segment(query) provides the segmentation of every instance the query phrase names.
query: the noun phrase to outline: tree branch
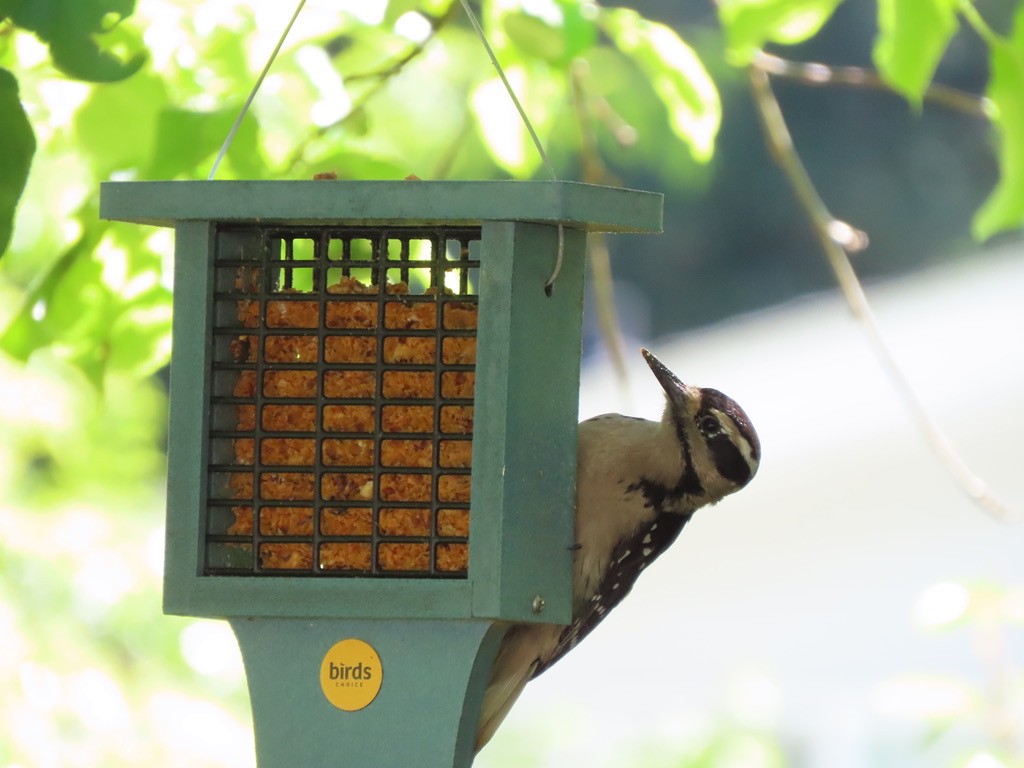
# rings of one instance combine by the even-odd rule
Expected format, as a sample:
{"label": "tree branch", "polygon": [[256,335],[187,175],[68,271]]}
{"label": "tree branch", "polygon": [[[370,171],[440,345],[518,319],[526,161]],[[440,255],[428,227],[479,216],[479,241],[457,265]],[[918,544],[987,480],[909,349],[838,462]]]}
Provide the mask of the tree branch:
{"label": "tree branch", "polygon": [[[874,70],[853,66],[833,66],[815,62],[795,62],[759,50],[751,63],[754,67],[768,74],[794,80],[811,87],[830,86],[841,86],[862,88],[897,93]],[[994,108],[990,100],[985,97],[933,82],[926,90],[923,96],[924,101],[958,112],[988,119],[992,117]]]}
{"label": "tree branch", "polygon": [[[603,233],[590,233],[587,238],[587,262],[593,278],[595,303],[599,329],[609,353],[615,373],[623,390],[628,391],[628,379],[623,337],[614,302],[614,283],[607,240]],[[600,156],[594,119],[590,107],[586,83],[588,72],[586,62],[575,62],[570,72],[573,103],[580,132],[581,181],[598,184],[609,182],[610,175]]]}
{"label": "tree branch", "polygon": [[350,75],[345,78],[349,82],[353,82],[368,79],[376,79],[387,80],[396,75],[409,63],[423,53],[427,46],[453,17],[458,7],[453,3],[441,16],[428,18],[431,28],[429,34],[423,39],[410,47],[407,52],[390,63],[377,70]]}
{"label": "tree branch", "polygon": [[931,447],[965,494],[995,519],[1004,522],[1019,522],[1022,518],[993,494],[982,479],[971,470],[956,451],[922,403],[898,362],[882,333],[842,243],[835,237],[836,221],[823,202],[797,153],[780,107],[772,90],[768,73],[755,64],[747,69],[755,104],[767,145],[771,154],[791,186],[819,241],[844,297],[855,317],[861,324],[880,362],[915,419]]}

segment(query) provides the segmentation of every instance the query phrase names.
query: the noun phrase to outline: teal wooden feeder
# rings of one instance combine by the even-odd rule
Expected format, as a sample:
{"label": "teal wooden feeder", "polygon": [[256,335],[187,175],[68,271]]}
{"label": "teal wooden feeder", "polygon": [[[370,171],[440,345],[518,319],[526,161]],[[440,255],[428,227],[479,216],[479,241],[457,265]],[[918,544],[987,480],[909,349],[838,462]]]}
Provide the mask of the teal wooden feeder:
{"label": "teal wooden feeder", "polygon": [[227,618],[239,641],[249,683],[259,767],[329,766],[449,768],[471,764],[482,692],[508,622],[570,623],[579,363],[586,231],[660,232],[661,195],[564,182],[471,182],[207,181],[105,183],[101,195],[101,217],[176,228],[174,311],[164,609],[171,614]]}

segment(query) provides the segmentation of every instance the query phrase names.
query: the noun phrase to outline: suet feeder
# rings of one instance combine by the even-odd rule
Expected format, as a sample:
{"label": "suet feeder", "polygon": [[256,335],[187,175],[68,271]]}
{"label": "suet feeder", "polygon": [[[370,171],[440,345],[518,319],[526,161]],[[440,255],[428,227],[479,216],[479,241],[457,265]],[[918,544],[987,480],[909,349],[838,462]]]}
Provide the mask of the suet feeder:
{"label": "suet feeder", "polygon": [[484,685],[507,622],[570,623],[578,392],[586,231],[655,232],[661,229],[661,195],[565,182],[479,182],[205,181],[201,182],[113,182],[102,185],[101,217],[175,228],[174,310],[164,600],[167,614],[228,618],[239,641],[249,683],[259,768],[302,766],[469,766]]}

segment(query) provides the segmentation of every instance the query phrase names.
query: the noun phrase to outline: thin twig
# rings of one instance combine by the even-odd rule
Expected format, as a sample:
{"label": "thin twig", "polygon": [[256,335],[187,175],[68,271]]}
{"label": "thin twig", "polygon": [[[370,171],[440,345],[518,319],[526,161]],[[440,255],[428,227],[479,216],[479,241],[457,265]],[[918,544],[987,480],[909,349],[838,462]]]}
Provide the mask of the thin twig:
{"label": "thin twig", "polygon": [[846,252],[833,235],[834,218],[820,197],[797,153],[780,107],[772,90],[767,72],[752,65],[748,71],[755,104],[769,151],[787,179],[809,220],[825,254],[843,295],[854,315],[860,322],[875,350],[876,355],[918,423],[930,445],[964,492],[993,518],[1002,522],[1019,522],[1021,518],[990,491],[985,482],[966,465],[920,400],[883,336]]}
{"label": "thin twig", "polygon": [[[775,76],[796,80],[807,86],[843,86],[869,89],[895,93],[894,89],[873,70],[855,66],[836,66],[815,62],[795,62],[760,50],[755,56],[752,63],[754,67]],[[933,82],[923,93],[923,101],[958,112],[987,119],[992,117],[994,108],[990,100],[985,97]]]}
{"label": "thin twig", "polygon": [[1005,44],[1005,40],[992,29],[974,6],[972,0],[961,0],[958,5],[958,9],[969,25],[982,40],[991,48],[997,47],[998,45]]}
{"label": "thin twig", "polygon": [[[605,236],[601,233],[591,233],[587,239],[587,259],[593,279],[595,304],[599,330],[608,350],[612,365],[623,391],[629,389],[623,337],[614,301],[614,284],[610,255]],[[595,124],[588,102],[585,64],[578,64],[571,68],[572,97],[580,133],[581,180],[587,183],[607,183],[610,175],[599,154]]]}
{"label": "thin twig", "polygon": [[454,3],[445,13],[438,17],[429,19],[431,30],[424,38],[413,45],[403,54],[385,66],[376,70],[349,75],[345,78],[347,82],[356,82],[360,80],[375,79],[381,79],[386,80],[400,73],[405,66],[423,53],[428,45],[453,16],[455,9]]}

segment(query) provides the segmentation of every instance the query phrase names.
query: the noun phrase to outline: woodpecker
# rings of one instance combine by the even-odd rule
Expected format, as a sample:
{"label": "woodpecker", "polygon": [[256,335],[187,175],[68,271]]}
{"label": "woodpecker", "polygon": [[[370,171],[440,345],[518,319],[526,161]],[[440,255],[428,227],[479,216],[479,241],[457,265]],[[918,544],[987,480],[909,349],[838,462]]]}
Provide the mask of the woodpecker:
{"label": "woodpecker", "polygon": [[579,427],[573,586],[573,621],[569,626],[545,624],[515,624],[509,628],[500,646],[485,692],[476,745],[477,752],[488,742],[526,685],[573,649],[629,592],[642,571],[670,546],[698,508],[709,505],[744,487],[756,473],[760,458],[760,440],[741,406],[717,390],[686,385],[647,349],[640,351],[665,392],[667,402],[660,422],[608,413],[582,422]]}

